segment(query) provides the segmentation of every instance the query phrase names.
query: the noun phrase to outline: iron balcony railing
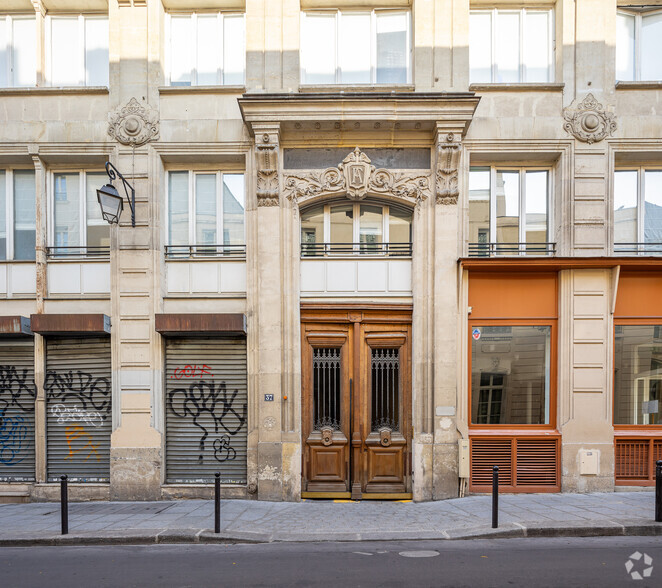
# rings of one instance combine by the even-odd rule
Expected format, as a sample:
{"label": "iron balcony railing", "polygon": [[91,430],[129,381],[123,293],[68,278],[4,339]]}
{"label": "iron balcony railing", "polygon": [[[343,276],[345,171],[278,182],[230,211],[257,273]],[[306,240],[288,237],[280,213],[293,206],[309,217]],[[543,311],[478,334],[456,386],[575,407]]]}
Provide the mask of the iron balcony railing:
{"label": "iron balcony railing", "polygon": [[637,242],[635,243],[614,243],[614,253],[618,254],[641,255],[662,255],[662,242]]}
{"label": "iron balcony railing", "polygon": [[237,258],[244,259],[246,255],[246,245],[229,245],[206,244],[202,245],[165,245],[165,254],[167,259],[215,258]]}
{"label": "iron balcony railing", "polygon": [[552,256],[556,254],[555,243],[548,243],[543,242],[539,243],[469,243],[468,250],[469,257],[484,257],[507,256]]}
{"label": "iron balcony railing", "polygon": [[46,248],[47,258],[52,259],[81,259],[108,260],[110,257],[110,246],[53,246]]}
{"label": "iron balcony railing", "polygon": [[412,243],[380,243],[376,244],[358,243],[301,243],[301,257],[324,257],[355,256],[397,257],[411,257],[413,248]]}

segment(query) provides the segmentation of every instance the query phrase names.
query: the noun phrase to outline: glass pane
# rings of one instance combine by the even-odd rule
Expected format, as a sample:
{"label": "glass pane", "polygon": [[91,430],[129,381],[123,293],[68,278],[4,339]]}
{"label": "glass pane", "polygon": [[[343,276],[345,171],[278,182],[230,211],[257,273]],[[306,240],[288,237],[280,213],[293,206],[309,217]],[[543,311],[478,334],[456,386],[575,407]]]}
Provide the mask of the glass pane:
{"label": "glass pane", "polygon": [[616,80],[631,81],[635,79],[635,19],[634,15],[618,13],[617,18],[616,43]]}
{"label": "glass pane", "polygon": [[37,44],[36,35],[36,22],[34,18],[22,18],[13,20],[13,61],[12,65],[14,73],[13,86],[36,86],[36,49]]}
{"label": "glass pane", "polygon": [[188,191],[189,173],[185,171],[181,172],[169,172],[168,199],[168,209],[169,245],[189,245],[189,222]]}
{"label": "glass pane", "polygon": [[244,174],[223,174],[223,245],[241,245],[245,244],[245,232],[244,228],[245,206],[245,195]]}
{"label": "glass pane", "polygon": [[515,252],[518,250],[517,245],[519,242],[519,214],[520,196],[519,171],[496,171],[496,184],[495,188],[496,194],[496,235],[497,243],[502,244],[510,244],[501,250]]}
{"label": "glass pane", "polygon": [[490,168],[471,168],[469,178],[469,232],[470,254],[487,255],[489,250],[490,236]]}
{"label": "glass pane", "polygon": [[473,83],[488,82],[492,81],[491,17],[491,13],[478,12],[470,14],[469,45],[470,71],[470,81]]}
{"label": "glass pane", "polygon": [[0,87],[9,87],[9,75],[7,64],[7,43],[8,39],[6,18],[0,18]]}
{"label": "glass pane", "polygon": [[498,12],[496,17],[495,48],[495,58],[497,69],[495,82],[520,82],[519,70],[520,58],[519,52],[520,34],[519,25],[520,13],[504,12]]}
{"label": "glass pane", "polygon": [[471,392],[472,424],[549,424],[550,388],[550,356],[551,326],[490,326],[486,327],[472,327]]}
{"label": "glass pane", "polygon": [[339,430],[341,425],[341,365],[340,348],[318,348],[313,350],[313,426],[316,431],[328,426],[335,430]]}
{"label": "glass pane", "polygon": [[337,251],[342,250],[351,252],[353,240],[353,205],[347,205],[332,206],[330,210],[330,242],[333,246],[332,249]]}
{"label": "glass pane", "polygon": [[104,18],[90,18],[85,20],[85,57],[86,85],[91,86],[108,86],[109,80],[109,61],[108,38],[108,20]]}
{"label": "glass pane", "polygon": [[551,62],[549,31],[549,20],[552,14],[548,11],[542,12],[527,12],[525,18],[523,46],[523,55],[525,70],[524,82],[546,82],[550,81]]}
{"label": "glass pane", "polygon": [[641,80],[662,80],[662,60],[660,57],[662,54],[662,14],[658,13],[642,17],[641,36]]}
{"label": "glass pane", "polygon": [[636,171],[617,171],[614,175],[614,243],[638,243],[637,228],[637,189],[638,175]]}
{"label": "glass pane", "polygon": [[395,431],[399,431],[400,418],[399,349],[387,348],[383,349],[373,348],[371,352],[371,431],[378,431],[382,428],[387,428]]}
{"label": "glass pane", "polygon": [[221,51],[218,17],[215,15],[199,15],[197,18],[197,58],[196,62],[197,76],[197,85],[215,85],[219,83]]}
{"label": "glass pane", "polygon": [[412,240],[412,215],[410,211],[399,209],[395,207],[390,207],[389,214],[389,254],[394,255],[401,254],[408,255],[410,251]]}
{"label": "glass pane", "polygon": [[55,225],[54,246],[59,247],[76,247],[81,245],[80,230],[80,190],[78,173],[69,173],[65,174],[54,174],[54,209]]}
{"label": "glass pane", "polygon": [[82,83],[80,76],[80,68],[81,49],[79,45],[79,26],[77,18],[53,18],[51,22],[51,83],[55,86],[61,86],[78,85]]}
{"label": "glass pane", "polygon": [[187,16],[183,17],[178,17],[172,16],[170,26],[170,85],[191,86],[191,72],[193,61],[193,54],[194,48],[191,40],[193,35],[191,18]]}
{"label": "glass pane", "polygon": [[[525,174],[525,242],[528,244],[543,244],[547,242],[548,202],[548,171],[527,171]],[[542,252],[546,251],[543,246],[533,248],[533,250],[528,249],[531,253]]]}
{"label": "glass pane", "polygon": [[408,80],[409,49],[407,41],[407,34],[409,13],[377,13],[376,18],[376,63],[377,67],[376,76],[376,83],[405,84]]}
{"label": "glass pane", "polygon": [[110,247],[110,225],[101,217],[101,209],[97,197],[96,191],[107,182],[107,176],[104,172],[86,174],[86,205],[87,227],[87,247]]}
{"label": "glass pane", "polygon": [[224,16],[224,32],[223,37],[224,41],[223,56],[224,54],[223,67],[223,83],[227,85],[243,85],[245,77],[245,21],[243,15]]}
{"label": "glass pane", "polygon": [[195,174],[196,238],[195,244],[200,245],[213,245],[217,244],[217,230],[216,232],[217,221],[216,174]]}
{"label": "glass pane", "polygon": [[645,202],[644,217],[644,242],[660,244],[660,246],[651,247],[647,247],[648,250],[662,251],[662,171],[650,171],[646,170],[644,174],[644,198]]}
{"label": "glass pane", "polygon": [[660,417],[660,406],[662,387],[662,327],[650,325],[620,325],[615,327],[614,378],[614,424],[653,425],[662,424]]}
{"label": "glass pane", "polygon": [[371,21],[371,14],[342,13],[339,22],[339,63],[342,83],[371,83],[371,37],[370,33]]}
{"label": "glass pane", "polygon": [[35,248],[36,244],[36,193],[35,174],[34,170],[17,170],[13,173],[14,181],[14,260],[34,260],[36,256]]}
{"label": "glass pane", "polygon": [[320,206],[305,211],[301,213],[301,246],[302,256],[311,256],[317,253],[322,254],[322,248],[313,246],[316,244],[324,244],[324,208]]}
{"label": "glass pane", "polygon": [[365,205],[360,205],[360,211],[359,234],[362,252],[374,252],[382,250],[380,246],[383,241],[383,214],[381,206]]}
{"label": "glass pane", "polygon": [[335,41],[335,15],[312,15],[306,14],[302,20],[301,35],[301,62],[303,83],[310,84],[332,84],[336,82],[335,72],[336,68],[335,61],[336,46]]}
{"label": "glass pane", "polygon": [[6,226],[7,222],[6,213],[6,208],[7,204],[6,197],[6,170],[0,170],[0,260],[7,260],[7,230]]}

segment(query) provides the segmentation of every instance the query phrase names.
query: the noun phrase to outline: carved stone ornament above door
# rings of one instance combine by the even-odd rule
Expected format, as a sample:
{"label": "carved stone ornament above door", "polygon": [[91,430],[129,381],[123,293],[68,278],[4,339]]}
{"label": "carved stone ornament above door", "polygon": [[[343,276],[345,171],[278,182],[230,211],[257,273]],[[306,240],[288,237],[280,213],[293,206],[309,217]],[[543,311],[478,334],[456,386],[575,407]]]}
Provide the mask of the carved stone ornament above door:
{"label": "carved stone ornament above door", "polygon": [[590,144],[601,141],[606,137],[612,135],[616,129],[617,125],[613,114],[606,111],[601,103],[600,104],[590,92],[579,104],[574,107],[568,107],[563,110],[563,116],[565,120],[564,129],[578,140]]}
{"label": "carved stone ornament above door", "polygon": [[141,105],[134,96],[125,106],[117,108],[114,112],[110,113],[108,118],[109,122],[108,134],[122,144],[137,147],[159,138],[159,120],[158,113],[149,107]]}
{"label": "carved stone ornament above door", "polygon": [[362,200],[369,194],[390,196],[401,199],[412,204],[417,204],[431,195],[429,174],[410,174],[375,168],[366,154],[357,147],[337,167],[320,170],[287,175],[285,179],[284,193],[287,198],[296,203],[301,204],[310,199],[324,195],[337,195],[346,194],[350,200]]}

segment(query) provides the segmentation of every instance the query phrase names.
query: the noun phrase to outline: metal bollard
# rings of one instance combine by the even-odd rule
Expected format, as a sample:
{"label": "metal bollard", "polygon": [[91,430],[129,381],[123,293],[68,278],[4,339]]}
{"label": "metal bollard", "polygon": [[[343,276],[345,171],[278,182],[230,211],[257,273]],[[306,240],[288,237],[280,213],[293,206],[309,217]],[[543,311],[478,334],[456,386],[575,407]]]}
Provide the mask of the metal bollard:
{"label": "metal bollard", "polygon": [[498,498],[499,476],[499,466],[493,466],[493,476],[492,499],[492,528],[498,528]]}
{"label": "metal bollard", "polygon": [[655,522],[662,522],[662,460],[658,460],[656,463],[656,481],[655,504]]}
{"label": "metal bollard", "polygon": [[221,503],[220,494],[220,474],[218,471],[215,475],[215,533],[220,533],[220,526],[221,521],[220,514]]}
{"label": "metal bollard", "polygon": [[60,479],[61,479],[61,534],[64,535],[68,534],[68,496],[67,475],[62,475]]}

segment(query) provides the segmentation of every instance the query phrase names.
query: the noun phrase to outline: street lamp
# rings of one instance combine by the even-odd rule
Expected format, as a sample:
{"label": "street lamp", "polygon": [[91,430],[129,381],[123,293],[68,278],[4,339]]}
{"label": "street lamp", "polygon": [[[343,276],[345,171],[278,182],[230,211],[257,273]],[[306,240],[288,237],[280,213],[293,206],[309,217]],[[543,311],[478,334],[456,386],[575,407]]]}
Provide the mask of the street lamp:
{"label": "street lamp", "polygon": [[[105,167],[111,182],[103,186],[97,190],[97,198],[100,206],[103,219],[111,224],[119,222],[119,218],[123,210],[123,198],[112,184],[112,180],[119,178],[121,180],[131,211],[131,218],[132,226],[135,227],[135,190],[126,180],[113,164],[106,162]],[[131,195],[129,198],[129,189]]]}

